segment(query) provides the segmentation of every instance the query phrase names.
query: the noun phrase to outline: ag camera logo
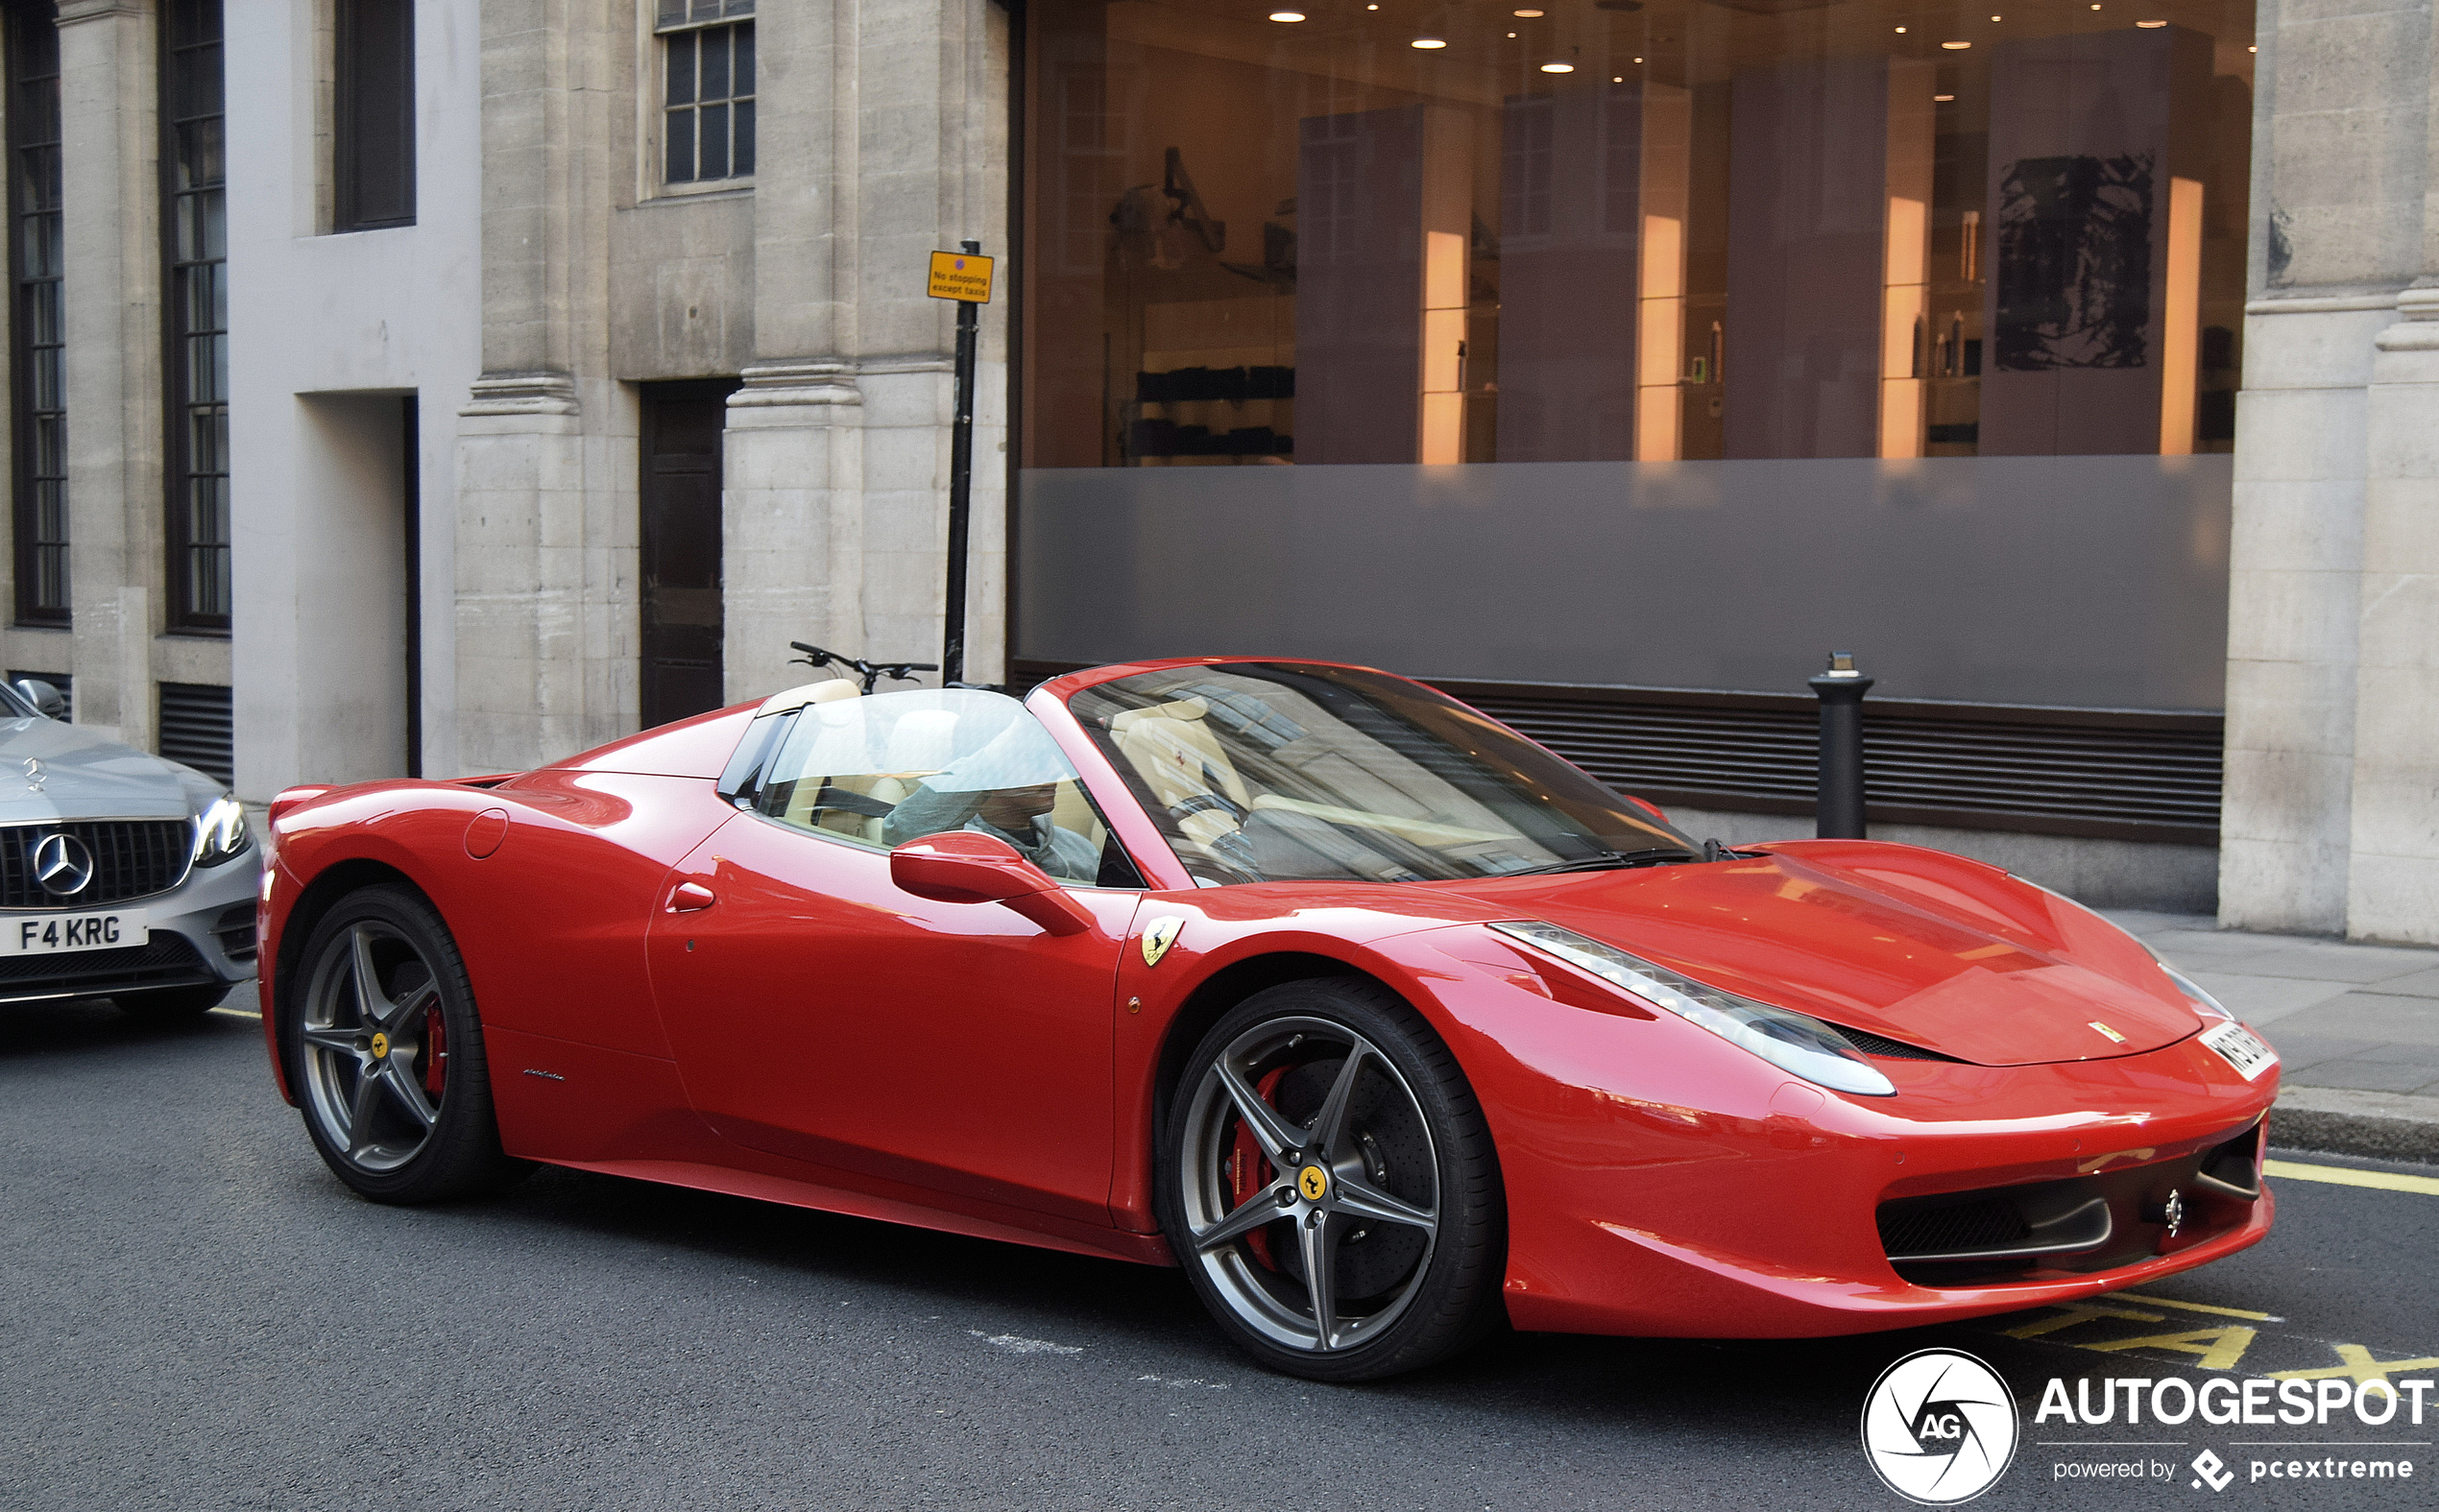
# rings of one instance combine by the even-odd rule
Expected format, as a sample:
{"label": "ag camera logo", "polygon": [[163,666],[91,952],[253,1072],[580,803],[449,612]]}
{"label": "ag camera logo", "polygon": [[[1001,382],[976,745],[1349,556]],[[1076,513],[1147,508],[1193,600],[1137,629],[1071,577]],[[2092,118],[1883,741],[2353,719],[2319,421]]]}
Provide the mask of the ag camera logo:
{"label": "ag camera logo", "polygon": [[2012,1393],[1997,1373],[1978,1358],[1958,1351],[1924,1350],[1898,1359],[1882,1373],[1867,1396],[1860,1428],[1867,1458],[1883,1482],[1905,1499],[1925,1505],[1952,1505],[1972,1500],[1997,1481],[2011,1463],[2018,1440],[2018,1418]]}

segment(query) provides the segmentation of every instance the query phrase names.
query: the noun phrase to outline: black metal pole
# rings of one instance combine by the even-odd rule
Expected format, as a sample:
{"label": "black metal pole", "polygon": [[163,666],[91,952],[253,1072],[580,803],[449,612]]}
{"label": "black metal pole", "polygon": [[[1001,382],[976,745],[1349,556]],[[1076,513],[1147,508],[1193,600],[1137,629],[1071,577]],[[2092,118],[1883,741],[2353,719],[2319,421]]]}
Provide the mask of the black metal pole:
{"label": "black metal pole", "polygon": [[1820,703],[1820,736],[1816,834],[1821,838],[1866,838],[1865,778],[1860,705],[1874,681],[1854,668],[1851,652],[1833,652],[1827,670],[1808,680]]}
{"label": "black metal pole", "polygon": [[[962,300],[957,301],[952,469],[949,505],[947,597],[942,678],[945,684],[962,681],[965,630],[976,369],[979,304]],[[980,243],[975,240],[963,240],[960,249],[970,254],[979,254]]]}

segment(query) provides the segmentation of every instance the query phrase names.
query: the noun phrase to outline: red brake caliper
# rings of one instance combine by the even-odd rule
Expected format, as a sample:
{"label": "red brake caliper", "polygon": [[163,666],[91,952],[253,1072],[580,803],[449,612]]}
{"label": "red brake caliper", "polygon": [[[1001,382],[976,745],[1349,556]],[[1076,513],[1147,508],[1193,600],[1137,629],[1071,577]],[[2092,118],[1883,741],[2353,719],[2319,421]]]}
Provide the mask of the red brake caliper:
{"label": "red brake caliper", "polygon": [[424,1041],[424,1084],[426,1092],[437,1101],[444,1092],[447,1070],[447,1054],[444,1018],[439,1008],[435,1006],[426,1010]]}
{"label": "red brake caliper", "polygon": [[[1232,1209],[1268,1184],[1264,1173],[1273,1168],[1241,1117],[1227,1165]],[[1270,1255],[1267,1225],[1245,1235],[1247,1245],[1260,1264],[1274,1271],[1277,1267]],[[1256,1083],[1256,1092],[1267,1101],[1270,1100],[1287,1068],[1283,1067],[1265,1075]]]}

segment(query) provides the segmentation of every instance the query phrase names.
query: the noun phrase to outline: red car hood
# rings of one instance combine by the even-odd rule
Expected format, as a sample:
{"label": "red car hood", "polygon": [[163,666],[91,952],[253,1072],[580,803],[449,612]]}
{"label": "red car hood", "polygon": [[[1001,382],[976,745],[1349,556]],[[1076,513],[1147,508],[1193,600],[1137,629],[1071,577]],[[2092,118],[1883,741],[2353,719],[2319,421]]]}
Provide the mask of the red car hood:
{"label": "red car hood", "polygon": [[2141,945],[2104,919],[1989,866],[1939,852],[1865,841],[1781,842],[1751,859],[1466,884],[1468,897],[1601,940],[1708,984],[1973,1062],[1994,1067],[2107,1058],[2151,1051],[2197,1033],[2203,1023]]}

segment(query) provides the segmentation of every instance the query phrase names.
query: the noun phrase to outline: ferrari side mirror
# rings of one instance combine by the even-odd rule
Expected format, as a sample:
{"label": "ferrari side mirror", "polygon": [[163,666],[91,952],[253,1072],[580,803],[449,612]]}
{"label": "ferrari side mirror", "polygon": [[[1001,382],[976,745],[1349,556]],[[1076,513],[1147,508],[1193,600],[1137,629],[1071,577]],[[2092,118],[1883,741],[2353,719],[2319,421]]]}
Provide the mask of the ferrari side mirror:
{"label": "ferrari side mirror", "polygon": [[1080,933],[1094,924],[1093,916],[1065,893],[1054,880],[999,838],[972,831],[947,831],[906,842],[890,852],[891,881],[904,892],[932,900],[955,903],[1001,903],[1055,935]]}

